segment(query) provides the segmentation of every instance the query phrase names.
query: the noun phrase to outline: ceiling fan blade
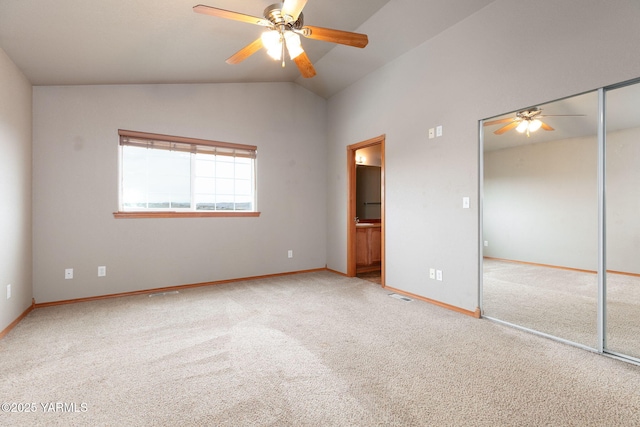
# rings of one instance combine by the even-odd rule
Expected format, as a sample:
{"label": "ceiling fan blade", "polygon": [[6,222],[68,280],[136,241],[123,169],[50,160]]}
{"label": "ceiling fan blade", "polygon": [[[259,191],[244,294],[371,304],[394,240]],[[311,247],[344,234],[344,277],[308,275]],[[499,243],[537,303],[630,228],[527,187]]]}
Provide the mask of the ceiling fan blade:
{"label": "ceiling fan blade", "polygon": [[505,119],[500,119],[487,122],[482,123],[484,124],[482,125],[487,126],[498,124],[507,123],[518,119],[514,118],[503,118]]}
{"label": "ceiling fan blade", "polygon": [[547,131],[554,131],[554,128],[553,128],[547,124],[543,122],[541,122],[541,128]]}
{"label": "ceiling fan blade", "polygon": [[295,62],[301,74],[305,78],[310,78],[315,76],[316,74],[315,68],[308,57],[305,52],[303,52],[294,58],[294,63]]}
{"label": "ceiling fan blade", "polygon": [[272,26],[271,22],[263,18],[217,8],[204,5],[197,5],[193,7],[194,12],[203,14],[213,16],[259,25],[263,26],[268,27]]}
{"label": "ceiling fan blade", "polygon": [[285,0],[282,9],[282,15],[291,17],[291,22],[295,22],[298,18],[302,10],[306,4],[308,0]]}
{"label": "ceiling fan blade", "polygon": [[364,48],[368,43],[368,36],[364,34],[350,32],[332,29],[312,26],[304,26],[301,32],[303,36],[312,39],[336,43],[360,48]]}
{"label": "ceiling fan blade", "polygon": [[513,121],[513,122],[506,125],[502,127],[495,131],[494,130],[494,134],[499,135],[500,135],[512,129],[517,127],[520,122],[521,121]]}
{"label": "ceiling fan blade", "polygon": [[263,46],[262,38],[259,38],[254,41],[227,59],[226,62],[229,64],[237,64],[248,58],[250,56],[260,50]]}

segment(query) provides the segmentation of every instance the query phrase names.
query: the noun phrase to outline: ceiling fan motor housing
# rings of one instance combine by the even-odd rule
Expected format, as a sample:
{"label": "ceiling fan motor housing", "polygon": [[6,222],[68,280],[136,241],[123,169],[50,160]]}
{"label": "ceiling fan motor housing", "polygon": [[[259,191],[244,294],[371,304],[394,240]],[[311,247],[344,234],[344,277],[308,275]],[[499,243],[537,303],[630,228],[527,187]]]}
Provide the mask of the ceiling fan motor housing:
{"label": "ceiling fan motor housing", "polygon": [[542,112],[542,110],[536,107],[537,108],[532,108],[528,110],[524,110],[516,113],[516,115],[518,118],[527,120],[531,120],[536,116]]}
{"label": "ceiling fan motor housing", "polygon": [[292,22],[292,18],[282,14],[283,3],[276,3],[269,6],[264,10],[263,14],[266,19],[273,23],[274,27],[284,26],[282,25],[289,27],[289,29],[295,29],[300,30],[303,26],[303,13],[300,13],[298,19],[294,22]]}

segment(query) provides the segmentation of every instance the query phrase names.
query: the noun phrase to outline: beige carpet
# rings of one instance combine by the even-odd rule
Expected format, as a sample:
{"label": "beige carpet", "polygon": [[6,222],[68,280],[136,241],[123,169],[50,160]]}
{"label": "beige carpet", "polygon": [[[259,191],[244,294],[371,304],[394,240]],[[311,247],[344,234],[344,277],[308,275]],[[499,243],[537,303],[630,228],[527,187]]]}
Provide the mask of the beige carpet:
{"label": "beige carpet", "polygon": [[[593,348],[597,348],[597,275],[592,273],[551,268],[542,266],[485,259],[484,263],[483,298],[483,307],[485,315],[549,334]],[[617,274],[607,274],[607,345],[610,350],[640,359],[640,278]]]}
{"label": "beige carpet", "polygon": [[[36,413],[0,413],[0,425],[21,426],[166,426],[543,426],[640,426],[640,367],[588,352],[485,320],[478,320],[419,301],[408,302],[388,297],[389,292],[367,281],[320,272],[201,288],[160,296],[139,296],[36,309],[0,342],[0,394],[3,402],[36,403]],[[75,404],[77,412],[44,412],[42,404],[51,409],[50,403]]]}

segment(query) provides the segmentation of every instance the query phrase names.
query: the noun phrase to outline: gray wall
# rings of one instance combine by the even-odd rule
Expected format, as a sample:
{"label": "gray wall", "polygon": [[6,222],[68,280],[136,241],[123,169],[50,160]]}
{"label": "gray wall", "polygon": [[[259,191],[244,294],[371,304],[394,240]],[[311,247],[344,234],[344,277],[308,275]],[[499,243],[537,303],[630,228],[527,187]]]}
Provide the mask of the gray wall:
{"label": "gray wall", "polygon": [[640,274],[640,127],[607,133],[606,164],[606,227],[607,253],[606,257],[607,269],[617,271]]}
{"label": "gray wall", "polygon": [[[326,156],[326,101],[295,84],[259,84],[90,86],[34,87],[34,170],[34,254],[33,267],[34,295],[37,303],[161,287],[320,268],[326,265],[326,172],[324,160]],[[118,209],[118,128],[124,129],[258,145],[258,207],[262,215],[258,218],[115,219],[112,213]],[[64,268],[74,268],[75,279],[64,280]],[[98,265],[107,266],[107,277],[97,278]],[[292,259],[287,258],[288,249],[295,251]],[[278,99],[277,108],[271,102]]]}
{"label": "gray wall", "polygon": [[[347,207],[345,149],[347,145],[385,134],[386,245],[386,283],[390,286],[473,311],[478,306],[478,120],[637,77],[640,73],[640,55],[635,54],[639,41],[640,4],[634,0],[580,0],[524,2],[497,0],[472,16],[369,75],[330,99],[328,103],[328,267],[346,273],[346,211]],[[443,137],[428,140],[428,128],[443,125]],[[443,270],[443,282],[428,279],[429,267]],[[411,13],[428,13],[428,3],[414,4]],[[463,196],[471,197],[471,209],[462,209]]]}
{"label": "gray wall", "polygon": [[[5,206],[0,211],[0,332],[4,329],[31,305],[32,295],[32,285],[31,264],[32,246],[31,217],[32,213],[31,190],[31,125],[32,91],[31,85],[20,71],[0,48],[0,153],[0,196]],[[12,297],[6,300],[6,288],[8,284],[12,284]]]}
{"label": "gray wall", "polygon": [[483,250],[485,256],[597,271],[598,225],[597,160],[597,137],[593,136],[532,144],[484,153],[484,238],[490,245]]}
{"label": "gray wall", "polygon": [[[484,250],[485,256],[597,271],[598,220],[597,175],[597,137],[593,136],[541,143],[488,152],[484,154],[484,239],[490,243]],[[640,270],[640,261],[637,256],[640,245],[640,167],[640,127],[607,133],[607,177],[606,181],[607,227],[607,269],[638,274]]]}

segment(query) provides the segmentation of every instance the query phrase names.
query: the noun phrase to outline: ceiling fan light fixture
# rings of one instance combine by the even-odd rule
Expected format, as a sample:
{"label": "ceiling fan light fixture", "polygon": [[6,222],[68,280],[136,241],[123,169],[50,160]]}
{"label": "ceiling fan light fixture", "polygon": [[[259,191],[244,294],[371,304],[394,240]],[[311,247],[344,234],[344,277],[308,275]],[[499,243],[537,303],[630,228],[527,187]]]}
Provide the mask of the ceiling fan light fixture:
{"label": "ceiling fan light fixture", "polygon": [[264,32],[261,36],[262,42],[266,49],[269,56],[276,60],[280,60],[282,51],[281,46],[280,33],[276,30],[270,30]]}
{"label": "ceiling fan light fixture", "polygon": [[516,128],[516,132],[517,130],[519,133],[523,133],[528,130],[529,122],[526,120],[522,120],[518,125]]}
{"label": "ceiling fan light fixture", "polygon": [[292,61],[294,59],[302,53],[304,52],[301,46],[300,36],[292,31],[287,31],[285,34],[285,41],[288,52]]}
{"label": "ceiling fan light fixture", "polygon": [[531,132],[537,131],[542,125],[542,123],[540,120],[536,119],[534,120],[533,120],[529,123],[528,130]]}

